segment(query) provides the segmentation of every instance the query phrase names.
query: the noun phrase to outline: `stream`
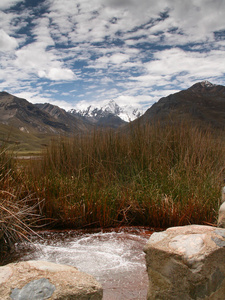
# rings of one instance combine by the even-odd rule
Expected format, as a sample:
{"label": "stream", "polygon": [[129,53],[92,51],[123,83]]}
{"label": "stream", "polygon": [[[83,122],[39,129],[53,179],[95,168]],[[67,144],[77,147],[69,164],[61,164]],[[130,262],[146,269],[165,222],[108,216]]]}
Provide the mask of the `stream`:
{"label": "stream", "polygon": [[6,263],[24,260],[43,260],[75,266],[81,271],[91,274],[103,285],[103,300],[115,300],[136,299],[140,300],[145,299],[147,295],[148,281],[145,262],[145,256],[143,249],[152,232],[144,228],[129,227],[118,230],[113,229],[101,231],[68,230],[60,231],[45,231],[39,232],[39,236],[31,236],[31,242],[25,242],[17,244],[13,252]]}

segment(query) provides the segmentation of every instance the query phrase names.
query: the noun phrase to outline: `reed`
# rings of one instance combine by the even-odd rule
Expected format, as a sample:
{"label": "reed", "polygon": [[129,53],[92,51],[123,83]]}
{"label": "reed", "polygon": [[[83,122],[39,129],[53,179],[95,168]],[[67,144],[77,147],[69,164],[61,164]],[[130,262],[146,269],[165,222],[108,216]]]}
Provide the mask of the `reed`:
{"label": "reed", "polygon": [[145,225],[155,227],[164,227],[196,223],[200,224],[215,223],[220,199],[220,193],[224,172],[225,151],[223,139],[216,137],[210,128],[206,130],[187,123],[183,123],[178,126],[174,124],[163,126],[159,124],[132,127],[127,133],[98,130],[87,136],[75,136],[71,139],[59,138],[52,141],[50,146],[43,155],[43,160],[35,165],[32,161],[32,167],[29,171],[33,189],[39,197],[46,199],[40,211],[46,218],[50,218],[59,226],[75,227],[94,226]]}
{"label": "reed", "polygon": [[37,216],[35,213],[36,201],[26,185],[24,175],[18,170],[14,160],[14,152],[5,144],[0,147],[0,254],[0,263],[2,263],[4,259],[4,254],[8,252],[13,247],[14,243],[22,239],[27,238],[27,235],[33,232],[30,226],[34,225]]}

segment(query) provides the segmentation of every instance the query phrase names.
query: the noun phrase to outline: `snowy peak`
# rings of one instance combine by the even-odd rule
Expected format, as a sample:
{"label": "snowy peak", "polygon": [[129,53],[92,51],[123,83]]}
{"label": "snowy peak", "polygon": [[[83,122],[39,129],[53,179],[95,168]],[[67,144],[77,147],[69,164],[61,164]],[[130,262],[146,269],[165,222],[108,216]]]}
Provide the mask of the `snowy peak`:
{"label": "snowy peak", "polygon": [[212,83],[206,80],[204,81],[202,81],[195,84],[188,89],[194,91],[199,91],[208,90],[217,86],[216,84],[212,84]]}
{"label": "snowy peak", "polygon": [[94,124],[95,122],[102,118],[112,117],[113,116],[121,119],[122,121],[127,122],[132,121],[143,114],[141,112],[138,108],[135,108],[131,106],[119,106],[114,100],[110,100],[110,101],[101,107],[100,108],[91,106],[91,105],[87,107],[87,108],[83,110],[79,110],[73,109],[69,111],[70,113],[75,114],[79,114],[77,115],[87,118],[89,121],[92,120]]}
{"label": "snowy peak", "polygon": [[217,85],[213,84],[210,82],[206,80],[199,83],[202,85],[200,86],[205,87],[213,87]]}
{"label": "snowy peak", "polygon": [[117,103],[113,100],[110,100],[106,105],[102,107],[102,110],[107,112],[110,113],[117,115],[119,115],[121,111],[121,109]]}

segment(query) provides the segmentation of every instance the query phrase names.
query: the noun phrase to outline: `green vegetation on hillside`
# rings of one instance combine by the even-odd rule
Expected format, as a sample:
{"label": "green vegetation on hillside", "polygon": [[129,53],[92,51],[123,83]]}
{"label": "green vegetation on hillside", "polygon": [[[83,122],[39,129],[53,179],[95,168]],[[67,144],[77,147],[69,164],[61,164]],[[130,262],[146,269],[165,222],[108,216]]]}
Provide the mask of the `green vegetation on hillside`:
{"label": "green vegetation on hillside", "polygon": [[3,145],[3,146],[7,144],[12,146],[14,148],[15,152],[35,152],[39,151],[40,152],[49,142],[52,136],[51,135],[43,134],[35,134],[24,132],[17,128],[8,126],[9,125],[0,124],[0,146]]}

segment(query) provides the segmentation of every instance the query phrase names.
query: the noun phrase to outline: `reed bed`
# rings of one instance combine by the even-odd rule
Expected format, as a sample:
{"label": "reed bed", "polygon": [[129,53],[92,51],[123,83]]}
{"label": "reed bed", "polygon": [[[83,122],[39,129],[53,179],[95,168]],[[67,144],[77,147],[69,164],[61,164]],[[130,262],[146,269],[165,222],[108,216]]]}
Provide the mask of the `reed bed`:
{"label": "reed bed", "polygon": [[13,247],[14,243],[27,237],[28,234],[33,233],[33,231],[30,226],[33,226],[37,218],[36,211],[37,203],[32,194],[29,190],[24,176],[19,169],[17,169],[14,158],[14,152],[5,144],[0,147],[0,255],[0,264],[4,261],[5,254]]}
{"label": "reed bed", "polygon": [[54,226],[79,228],[84,227],[102,227],[128,225],[138,225],[165,228],[171,226],[190,224],[215,224],[220,200],[220,193],[224,175],[225,147],[224,140],[216,136],[210,129],[206,130],[184,122],[178,126],[172,124],[165,126],[158,124],[153,125],[137,126],[124,133],[112,131],[97,130],[88,136],[75,136],[71,139],[59,138],[52,141],[50,146],[43,155],[43,160],[37,162],[33,161],[29,173],[31,178],[30,183],[38,198],[45,199],[40,208],[40,213],[47,219],[51,219]]}

